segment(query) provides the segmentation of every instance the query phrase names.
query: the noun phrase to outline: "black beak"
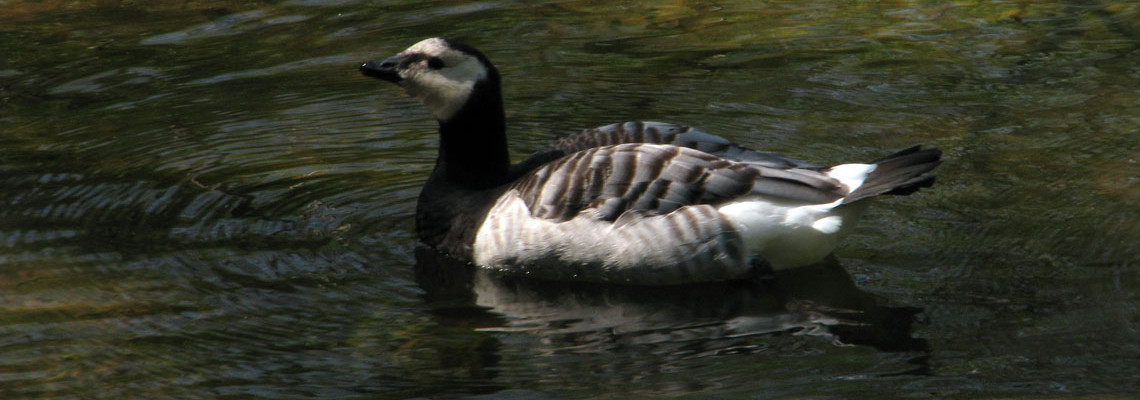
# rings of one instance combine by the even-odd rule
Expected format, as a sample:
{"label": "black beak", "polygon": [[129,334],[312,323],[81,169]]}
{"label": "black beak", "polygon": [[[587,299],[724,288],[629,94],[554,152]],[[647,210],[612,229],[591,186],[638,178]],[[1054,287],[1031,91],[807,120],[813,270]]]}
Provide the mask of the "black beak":
{"label": "black beak", "polygon": [[360,66],[360,70],[363,75],[376,78],[395,83],[399,83],[402,79],[399,74],[398,70],[403,60],[403,56],[398,55],[386,59],[382,61],[370,61],[366,62]]}

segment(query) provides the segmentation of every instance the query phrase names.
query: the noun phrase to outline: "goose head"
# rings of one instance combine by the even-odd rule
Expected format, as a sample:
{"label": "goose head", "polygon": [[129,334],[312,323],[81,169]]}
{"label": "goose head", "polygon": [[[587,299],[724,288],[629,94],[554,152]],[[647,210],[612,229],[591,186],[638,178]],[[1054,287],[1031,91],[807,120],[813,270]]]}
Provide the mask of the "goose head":
{"label": "goose head", "polygon": [[[470,102],[477,93],[499,97],[499,79],[498,72],[486,57],[476,49],[451,40],[440,38],[430,38],[421,41],[392,57],[379,61],[367,61],[359,67],[364,75],[394,83],[402,87],[408,95],[420,101],[441,122],[449,121]],[[487,100],[501,103],[501,97]]]}

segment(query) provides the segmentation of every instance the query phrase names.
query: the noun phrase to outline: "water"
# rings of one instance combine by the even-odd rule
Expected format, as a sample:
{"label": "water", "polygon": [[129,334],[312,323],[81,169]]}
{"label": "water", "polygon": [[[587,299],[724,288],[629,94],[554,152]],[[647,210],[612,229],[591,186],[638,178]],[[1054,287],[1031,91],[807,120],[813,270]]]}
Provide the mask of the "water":
{"label": "water", "polygon": [[[276,2],[3,2],[0,9],[0,398],[584,398],[989,397],[1134,396],[1139,392],[1140,172],[1140,7],[1132,4],[1039,2],[891,3],[801,2],[527,3],[304,1]],[[426,112],[392,87],[357,74],[360,61],[385,57],[427,36],[459,37],[487,52],[504,76],[512,150],[516,160],[562,134],[614,122],[643,118],[690,124],[750,146],[820,163],[869,160],[914,143],[936,144],[947,152],[936,186],[917,195],[880,201],[828,263],[755,282],[640,290],[517,281],[472,270],[417,247],[412,230],[415,197],[435,158],[434,126]]]}

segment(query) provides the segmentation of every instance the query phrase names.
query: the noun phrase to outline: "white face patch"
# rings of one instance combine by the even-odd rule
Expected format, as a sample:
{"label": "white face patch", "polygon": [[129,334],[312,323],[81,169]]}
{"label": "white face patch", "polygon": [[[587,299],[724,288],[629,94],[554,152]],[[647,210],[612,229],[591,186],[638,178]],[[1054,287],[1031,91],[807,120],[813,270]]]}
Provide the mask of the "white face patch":
{"label": "white face patch", "polygon": [[[472,93],[477,82],[486,78],[488,72],[478,58],[452,48],[443,39],[431,38],[419,42],[399,54],[409,56],[419,55],[419,59],[400,69],[399,73],[402,79],[401,85],[410,96],[417,99],[427,107],[438,120],[448,120],[464,105]],[[442,67],[432,68],[432,62],[442,62]]]}

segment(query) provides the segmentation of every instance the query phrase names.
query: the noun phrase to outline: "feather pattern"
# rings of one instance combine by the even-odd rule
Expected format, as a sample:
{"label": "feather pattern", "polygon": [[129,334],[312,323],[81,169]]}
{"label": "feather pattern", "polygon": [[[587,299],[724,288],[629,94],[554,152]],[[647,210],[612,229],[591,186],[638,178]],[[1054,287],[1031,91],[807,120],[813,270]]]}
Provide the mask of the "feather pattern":
{"label": "feather pattern", "polygon": [[[897,189],[912,190],[932,182],[921,175],[938,165],[938,149],[911,148],[879,160],[874,164],[846,164],[826,169],[798,167],[796,163],[751,162],[740,157],[733,159],[698,150],[702,145],[681,146],[646,142],[671,142],[677,137],[630,134],[623,136],[611,134],[576,136],[557,145],[567,149],[617,141],[644,141],[591,147],[548,162],[510,184],[489,212],[473,246],[473,258],[477,264],[546,279],[567,279],[646,284],[659,284],[728,279],[746,274],[759,254],[771,267],[779,269],[814,263],[833,250],[841,237],[850,232],[864,207],[848,204]],[[701,132],[704,144],[720,138]],[[708,150],[724,154],[725,146]],[[643,126],[636,122],[620,126]]]}
{"label": "feather pattern", "polygon": [[431,37],[386,60],[366,62],[359,67],[364,75],[395,83],[426,106],[439,121],[440,153],[417,204],[416,231],[423,243],[482,266],[541,278],[636,284],[676,284],[741,278],[761,264],[778,269],[805,265],[823,259],[852,228],[868,199],[885,194],[908,194],[934,182],[926,173],[939,165],[940,151],[915,146],[868,164],[846,164],[825,168],[772,153],[753,151],[695,128],[658,122],[628,122],[589,129],[563,139],[513,166],[508,155],[499,74],[486,56],[473,48],[447,39]]}
{"label": "feather pattern", "polygon": [[641,143],[666,144],[694,149],[726,159],[773,168],[792,168],[821,169],[809,163],[793,159],[774,153],[757,151],[740,146],[721,137],[691,127],[667,123],[647,121],[631,121],[623,123],[617,123],[585,130],[557,141],[547,148],[546,151],[556,151],[567,154],[596,147],[629,143]]}
{"label": "feather pattern", "polygon": [[[791,263],[826,255],[834,246],[847,213],[830,213],[852,189],[821,170],[790,167],[776,168],[722,158],[693,148],[651,143],[627,143],[589,148],[552,161],[514,182],[493,206],[476,236],[472,257],[480,265],[548,279],[570,279],[649,284],[728,279],[745,274],[751,267],[750,256],[758,250],[774,248],[773,243],[786,241],[785,236],[804,238],[802,242],[792,240],[780,247],[806,252],[805,257],[772,254],[774,259]],[[734,217],[741,203],[747,217]]]}
{"label": "feather pattern", "polygon": [[511,190],[499,199],[485,220],[474,243],[473,256],[475,264],[541,279],[572,280],[648,285],[725,280],[744,276],[750,270],[749,258],[740,236],[729,222],[712,206],[698,205],[681,208],[664,215],[651,216],[635,211],[627,212],[614,222],[599,220],[586,212],[565,222],[533,217],[517,190]]}
{"label": "feather pattern", "polygon": [[724,159],[705,152],[686,147],[641,143],[628,143],[618,145],[590,148],[550,162],[512,185],[536,218],[565,221],[577,216],[582,210],[591,209],[598,220],[615,221],[622,213],[633,210],[652,215],[662,215],[692,204],[716,204],[748,193],[805,204],[830,203],[843,197],[847,190],[839,181],[815,170],[793,168],[780,169]]}

